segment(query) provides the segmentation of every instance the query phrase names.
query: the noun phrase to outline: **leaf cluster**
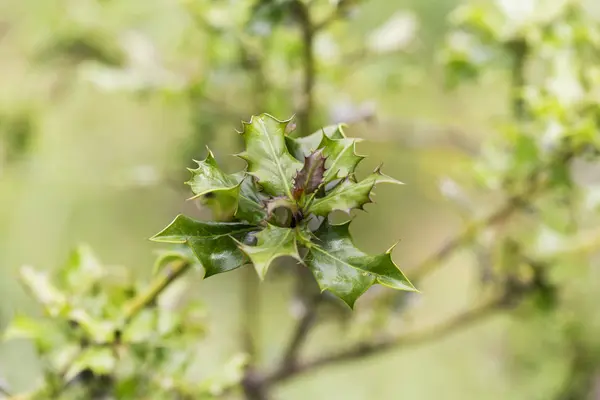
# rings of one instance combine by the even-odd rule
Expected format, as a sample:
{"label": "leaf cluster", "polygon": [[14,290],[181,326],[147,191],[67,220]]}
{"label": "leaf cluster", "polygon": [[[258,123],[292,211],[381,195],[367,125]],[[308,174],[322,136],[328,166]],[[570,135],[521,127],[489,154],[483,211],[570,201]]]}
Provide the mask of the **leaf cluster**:
{"label": "leaf cluster", "polygon": [[[191,351],[206,330],[204,308],[196,301],[181,301],[181,287],[173,286],[147,306],[134,313],[129,311],[144,288],[138,282],[103,266],[87,247],[83,246],[73,252],[67,263],[52,276],[27,266],[23,267],[20,274],[23,285],[43,308],[43,318],[35,318],[22,314],[17,315],[3,334],[3,340],[30,339],[37,349],[43,369],[43,379],[40,386],[19,398],[36,399],[58,398],[63,399],[102,398],[109,396],[127,399],[151,397],[181,399],[212,398],[220,394],[224,389],[238,384],[247,358],[242,355],[235,357],[223,373],[197,382],[190,382],[186,377],[196,360],[195,352]],[[188,262],[180,256],[171,253],[160,258]],[[236,376],[231,370],[235,368],[239,371]]]}
{"label": "leaf cluster", "polygon": [[294,138],[288,134],[292,125],[291,120],[281,121],[267,114],[261,114],[251,118],[240,133],[245,143],[245,150],[236,156],[246,161],[247,169],[235,174],[229,174],[220,169],[211,151],[203,161],[196,161],[197,168],[190,170],[192,177],[187,183],[195,194],[194,198],[201,198],[209,205],[222,211],[227,208],[232,216],[228,222],[199,221],[180,215],[167,227],[151,239],[160,242],[187,244],[203,266],[206,277],[233,270],[251,261],[260,278],[264,279],[272,262],[281,257],[291,257],[311,270],[322,290],[328,290],[352,307],[359,296],[376,283],[400,290],[415,291],[413,286],[392,260],[391,249],[380,255],[366,255],[354,245],[349,229],[350,221],[337,226],[330,223],[327,217],[337,209],[348,213],[353,209],[360,209],[371,200],[372,190],[377,183],[401,183],[382,173],[379,168],[361,181],[355,177],[355,168],[365,158],[355,153],[356,140],[346,136],[341,125],[324,128],[306,137]]}

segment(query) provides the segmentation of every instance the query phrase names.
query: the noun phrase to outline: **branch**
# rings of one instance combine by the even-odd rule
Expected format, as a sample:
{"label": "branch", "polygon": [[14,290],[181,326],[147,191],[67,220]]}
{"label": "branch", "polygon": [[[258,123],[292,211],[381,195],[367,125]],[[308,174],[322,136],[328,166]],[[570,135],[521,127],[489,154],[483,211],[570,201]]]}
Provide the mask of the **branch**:
{"label": "branch", "polygon": [[519,209],[525,199],[535,194],[528,192],[533,191],[533,187],[528,191],[520,196],[516,196],[508,200],[505,204],[482,220],[476,220],[468,224],[466,228],[460,233],[449,240],[436,251],[409,272],[411,280],[417,281],[437,269],[441,264],[445,260],[457,250],[465,245],[479,232],[486,228],[494,225],[509,218],[513,213]]}
{"label": "branch", "polygon": [[[457,249],[468,243],[475,234],[484,229],[508,218],[519,208],[521,204],[529,202],[541,191],[542,185],[539,178],[545,172],[546,168],[545,162],[527,177],[526,181],[530,183],[527,189],[521,194],[513,197],[505,204],[486,218],[469,224],[463,232],[449,241],[430,257],[420,264],[413,273],[412,278],[417,280],[426,275],[437,268],[439,264]],[[522,41],[514,41],[507,44],[507,48],[513,57],[511,87],[513,91],[511,99],[512,112],[517,121],[523,121],[526,117],[525,103],[521,91],[526,84],[525,71],[529,50],[527,44]],[[564,157],[566,163],[572,156],[572,152],[563,153],[560,149],[556,155],[559,159]]]}
{"label": "branch", "polygon": [[542,262],[551,262],[563,258],[576,255],[589,255],[594,253],[600,251],[600,230],[594,230],[592,231],[580,234],[569,240],[564,245],[549,251],[544,251],[538,254],[535,254],[534,257]]}
{"label": "branch", "polygon": [[242,286],[240,299],[241,301],[241,308],[243,312],[242,333],[242,342],[246,353],[256,362],[255,358],[257,354],[256,339],[259,335],[256,331],[259,327],[260,309],[260,300],[259,281],[253,268],[245,268],[245,275],[242,280]]}
{"label": "branch", "polygon": [[429,343],[465,327],[473,324],[501,309],[504,302],[504,296],[486,302],[470,310],[466,311],[443,323],[424,330],[380,339],[372,342],[363,342],[342,351],[297,364],[291,369],[279,369],[263,378],[266,384],[276,384],[305,373],[312,372],[324,367],[381,354],[387,350],[421,345]]}
{"label": "branch", "polygon": [[436,269],[440,267],[441,263],[457,250],[468,243],[475,235],[484,229],[492,226],[509,218],[517,211],[533,201],[536,197],[542,193],[543,189],[547,186],[549,177],[547,173],[555,163],[566,163],[570,162],[578,151],[578,149],[562,149],[558,149],[552,158],[546,163],[541,164],[538,168],[531,172],[529,176],[525,179],[526,187],[522,192],[509,198],[505,204],[487,217],[481,220],[477,220],[468,224],[466,229],[450,240],[430,256],[423,261],[416,267],[413,268],[410,274],[410,278],[415,281],[419,280]]}
{"label": "branch", "polygon": [[304,344],[313,326],[316,319],[318,307],[322,300],[322,296],[320,294],[309,300],[302,316],[299,320],[289,344],[284,354],[281,364],[281,369],[294,369],[298,360],[298,356],[303,344]]}
{"label": "branch", "polygon": [[300,136],[308,136],[311,132],[311,122],[313,110],[313,91],[316,75],[316,70],[314,56],[314,37],[316,30],[312,22],[308,6],[300,0],[297,0],[292,3],[292,10],[299,24],[302,36],[303,48],[303,76],[301,105],[298,111],[298,120],[300,124]]}
{"label": "branch", "polygon": [[169,284],[186,272],[192,264],[189,261],[180,259],[167,264],[150,284],[146,290],[137,296],[127,305],[123,314],[124,324],[126,324],[130,321],[142,310],[154,302],[159,295],[167,288]]}
{"label": "branch", "polygon": [[350,2],[349,0],[339,0],[334,10],[331,14],[326,17],[320,22],[316,24],[314,28],[315,33],[327,28],[331,24],[340,18],[346,9]]}
{"label": "branch", "polygon": [[6,396],[10,398],[11,396],[11,394],[9,390],[4,386],[4,382],[2,381],[0,381],[0,394]]}

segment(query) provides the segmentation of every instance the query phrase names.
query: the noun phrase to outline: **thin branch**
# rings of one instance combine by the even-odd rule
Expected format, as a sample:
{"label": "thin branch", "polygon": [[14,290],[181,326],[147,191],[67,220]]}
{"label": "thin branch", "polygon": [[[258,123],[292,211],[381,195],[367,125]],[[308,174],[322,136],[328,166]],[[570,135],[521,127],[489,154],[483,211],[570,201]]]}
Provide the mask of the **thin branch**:
{"label": "thin branch", "polygon": [[259,327],[259,321],[257,320],[260,316],[260,298],[259,283],[254,268],[245,268],[244,275],[242,279],[241,300],[242,317],[243,321],[242,326],[242,342],[246,352],[252,358],[254,363],[257,355],[257,351],[256,338],[260,335],[257,331]]}
{"label": "thin branch", "polygon": [[0,382],[0,394],[4,395],[5,396],[10,397],[12,396],[8,389],[4,386],[3,387],[3,382]]}
{"label": "thin branch", "polygon": [[177,260],[168,264],[160,271],[158,275],[150,284],[146,290],[137,296],[127,305],[123,314],[124,323],[126,324],[145,308],[154,302],[157,298],[168,286],[172,282],[188,270],[191,265],[191,263],[185,260]]}
{"label": "thin branch", "polygon": [[516,212],[531,202],[542,193],[544,188],[547,186],[549,177],[547,173],[555,163],[569,163],[577,153],[577,149],[557,149],[555,154],[547,163],[543,163],[530,174],[525,180],[527,184],[526,188],[520,193],[511,197],[498,209],[482,220],[477,220],[468,224],[466,228],[460,233],[448,241],[434,253],[423,261],[409,272],[411,279],[415,281],[420,279],[432,272],[441,266],[442,262],[457,250],[468,244],[473,237],[484,229],[488,228],[508,219]]}
{"label": "thin branch", "polygon": [[385,338],[370,342],[360,343],[342,351],[300,363],[291,369],[279,369],[263,378],[267,384],[276,384],[305,373],[312,372],[324,367],[356,360],[384,353],[386,350],[417,346],[429,343],[463,328],[474,324],[500,310],[505,297],[499,297],[458,315],[447,321],[440,324],[424,330]]}
{"label": "thin branch", "polygon": [[507,48],[512,56],[511,86],[512,90],[512,100],[511,102],[513,115],[518,120],[523,121],[527,115],[525,100],[521,91],[525,87],[526,81],[526,73],[527,61],[529,53],[529,48],[527,43],[523,40],[515,40],[507,43]]}
{"label": "thin branch", "polygon": [[349,0],[339,0],[334,10],[327,16],[321,21],[315,24],[314,31],[318,32],[325,29],[340,18],[346,9],[350,2]]}
{"label": "thin branch", "polygon": [[577,255],[582,256],[590,255],[600,251],[600,230],[597,229],[590,232],[586,232],[578,235],[570,239],[566,239],[564,244],[551,250],[547,250],[534,254],[533,257],[541,262],[549,263],[563,258]]}
{"label": "thin branch", "polygon": [[303,74],[302,95],[300,107],[297,113],[300,126],[300,136],[308,136],[311,132],[311,127],[314,98],[313,93],[316,77],[316,68],[314,56],[314,38],[316,31],[311,19],[309,7],[300,0],[297,0],[292,3],[292,10],[299,24],[302,36],[303,50],[302,60],[303,64],[302,70]]}
{"label": "thin branch", "polygon": [[470,242],[473,237],[484,229],[507,219],[516,211],[520,208],[524,199],[529,197],[534,194],[528,192],[520,196],[513,197],[509,200],[501,207],[486,217],[480,220],[476,220],[468,224],[466,228],[460,233],[449,240],[436,251],[415,267],[409,271],[410,278],[416,281],[421,279],[438,268],[441,264],[444,261],[457,250]]}
{"label": "thin branch", "polygon": [[306,307],[295,329],[294,329],[292,338],[284,354],[281,365],[281,369],[293,369],[297,363],[299,353],[309,334],[315,322],[317,315],[318,307],[322,300],[322,295],[318,295],[311,299],[307,302]]}
{"label": "thin branch", "polygon": [[[510,199],[501,207],[486,218],[469,224],[463,232],[449,241],[431,256],[424,261],[413,271],[412,278],[418,280],[437,268],[441,262],[456,250],[469,242],[474,235],[484,229],[508,218],[525,203],[529,202],[539,193],[542,186],[539,177],[545,172],[546,164],[535,170],[527,177],[526,182],[530,183],[529,187],[521,194]],[[514,118],[518,121],[523,121],[526,117],[525,103],[521,91],[526,83],[525,72],[529,50],[527,44],[521,41],[508,42],[507,48],[513,57],[511,84],[512,91],[510,104]],[[565,160],[568,161],[573,154],[568,153]],[[557,157],[565,156],[559,151]]]}

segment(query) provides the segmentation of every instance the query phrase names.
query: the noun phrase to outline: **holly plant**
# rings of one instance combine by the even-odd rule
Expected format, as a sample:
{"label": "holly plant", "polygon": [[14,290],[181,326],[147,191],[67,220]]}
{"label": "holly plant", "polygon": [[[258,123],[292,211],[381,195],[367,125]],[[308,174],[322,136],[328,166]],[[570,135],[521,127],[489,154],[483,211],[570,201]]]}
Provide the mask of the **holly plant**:
{"label": "holly plant", "polygon": [[[68,262],[51,275],[28,266],[23,267],[20,274],[22,283],[41,307],[43,318],[17,314],[1,336],[1,340],[29,339],[35,347],[43,374],[28,392],[7,397],[11,400],[78,399],[123,399],[146,398],[175,399],[214,399],[238,386],[247,362],[247,354],[237,353],[223,369],[212,375],[198,377],[197,366],[198,353],[196,345],[205,336],[206,326],[204,307],[196,301],[186,301],[184,297],[185,281],[178,280],[179,285],[169,285],[193,264],[183,254],[165,253],[158,258],[153,283],[143,284],[121,268],[109,268],[100,263],[88,247],[82,246],[69,257]],[[189,373],[194,373],[194,380],[189,379]]]}
{"label": "holly plant", "polygon": [[357,140],[346,136],[341,125],[324,128],[306,137],[294,138],[289,135],[295,124],[290,120],[281,121],[266,113],[252,117],[248,123],[243,123],[242,135],[246,150],[236,155],[247,162],[247,170],[234,174],[227,174],[220,169],[212,152],[202,161],[196,161],[198,168],[190,169],[191,179],[187,182],[195,195],[213,209],[228,210],[231,217],[226,221],[197,221],[181,214],[165,229],[153,237],[154,242],[187,243],[204,268],[206,277],[233,270],[249,262],[253,264],[259,277],[264,279],[273,261],[281,257],[291,257],[311,270],[322,291],[330,291],[352,308],[356,300],[376,282],[397,290],[417,291],[393,261],[391,255],[392,248],[383,254],[375,255],[365,254],[354,245],[349,229],[350,221],[337,225],[329,222],[328,216],[337,209],[348,213],[353,209],[360,209],[369,202],[374,186],[379,183],[402,183],[383,174],[379,168],[362,180],[356,180],[355,169],[365,157],[356,154],[355,147]]}

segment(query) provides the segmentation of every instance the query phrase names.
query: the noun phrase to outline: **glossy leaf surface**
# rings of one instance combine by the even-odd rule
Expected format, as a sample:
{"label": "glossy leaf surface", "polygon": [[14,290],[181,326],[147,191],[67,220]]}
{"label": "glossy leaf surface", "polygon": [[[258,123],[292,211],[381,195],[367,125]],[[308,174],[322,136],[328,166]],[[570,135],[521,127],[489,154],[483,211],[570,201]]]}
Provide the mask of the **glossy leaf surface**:
{"label": "glossy leaf surface", "polygon": [[209,222],[198,221],[179,214],[169,226],[152,238],[153,241],[169,243],[186,243],[192,250],[206,271],[205,277],[232,270],[244,264],[244,256],[237,246],[235,240],[243,241],[246,235],[257,228],[252,225],[241,223]]}
{"label": "glossy leaf surface", "polygon": [[348,212],[352,209],[357,208],[362,208],[363,205],[370,202],[370,194],[374,186],[378,183],[387,183],[402,184],[402,183],[386,175],[382,174],[378,168],[375,172],[360,182],[355,182],[349,177],[344,180],[328,193],[324,197],[315,199],[311,205],[308,211],[316,215],[323,216],[327,216],[331,211],[338,210]]}
{"label": "glossy leaf surface", "polygon": [[278,227],[268,223],[267,227],[256,235],[257,243],[254,247],[240,243],[240,248],[248,255],[254,266],[260,278],[264,279],[271,264],[275,259],[286,256],[294,258],[301,261],[297,246],[295,229]]}
{"label": "glossy leaf surface", "polygon": [[315,233],[315,238],[309,246],[309,255],[305,261],[315,276],[322,290],[329,290],[344,301],[352,308],[357,298],[361,295],[376,281],[381,284],[400,290],[416,291],[414,287],[392,260],[390,252],[375,256],[368,255],[361,251],[354,245],[349,230],[350,222],[339,225],[332,225],[326,220]]}
{"label": "glossy leaf surface", "polygon": [[246,150],[238,155],[248,163],[248,173],[256,177],[259,183],[269,195],[286,195],[292,199],[292,179],[296,172],[302,168],[302,164],[290,154],[285,144],[284,133],[288,122],[280,121],[267,114],[262,114],[257,116],[253,116],[249,123],[244,123],[244,129],[242,133],[246,146]]}

